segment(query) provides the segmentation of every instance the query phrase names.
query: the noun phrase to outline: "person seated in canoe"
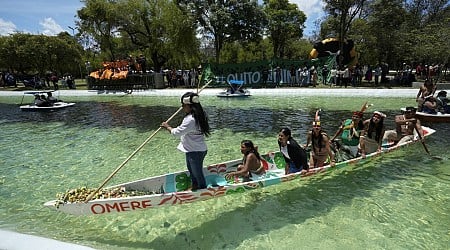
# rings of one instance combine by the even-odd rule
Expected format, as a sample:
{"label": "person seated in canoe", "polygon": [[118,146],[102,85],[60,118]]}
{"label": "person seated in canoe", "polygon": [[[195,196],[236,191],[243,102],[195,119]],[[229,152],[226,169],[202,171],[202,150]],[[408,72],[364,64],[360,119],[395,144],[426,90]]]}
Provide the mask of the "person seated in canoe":
{"label": "person seated in canoe", "polygon": [[51,106],[49,102],[47,100],[45,96],[46,95],[42,95],[36,94],[35,95],[34,105],[40,107],[47,107]]}
{"label": "person seated in canoe", "polygon": [[52,95],[52,92],[47,92],[47,101],[52,105],[57,102],[59,101],[61,100],[59,100]]}
{"label": "person seated in canoe", "polygon": [[423,139],[423,131],[421,125],[420,120],[415,118],[416,108],[412,107],[406,107],[406,108],[402,115],[395,115],[396,130],[387,130],[384,135],[383,140],[387,140],[390,143],[402,144],[406,142],[414,140],[414,130],[421,135]]}
{"label": "person seated in canoe", "polygon": [[307,154],[306,150],[299,145],[296,140],[292,137],[290,128],[283,128],[279,131],[278,138],[278,143],[280,151],[283,155],[286,163],[285,168],[285,175],[289,174],[294,173],[301,171],[306,172],[309,168],[308,163]]}
{"label": "person seated in canoe", "polygon": [[427,96],[433,96],[437,88],[435,84],[433,84],[431,79],[426,79],[423,85],[424,86],[421,86],[418,93],[416,97],[416,101],[418,104],[418,111],[421,112],[422,112],[423,105]]}
{"label": "person seated in canoe", "polygon": [[422,107],[422,112],[429,114],[437,114],[437,110],[436,112],[437,107],[437,103],[436,98],[430,95],[426,97]]}
{"label": "person seated in canoe", "polygon": [[248,140],[243,140],[241,143],[240,150],[243,155],[242,165],[241,163],[235,172],[231,172],[226,174],[226,178],[228,179],[236,176],[240,176],[244,178],[244,181],[250,181],[252,174],[261,175],[265,173],[265,170],[262,164],[260,155],[258,152],[257,147],[255,147],[252,141]]}
{"label": "person seated in canoe", "polygon": [[445,91],[440,91],[437,95],[436,99],[437,105],[436,111],[442,114],[450,114],[450,107],[448,104],[447,92]]}
{"label": "person seated in canoe", "polygon": [[242,93],[244,93],[244,90],[242,89],[243,85],[244,82],[240,80],[230,80],[229,82],[230,88],[228,88],[227,92],[233,94],[237,92]]}
{"label": "person seated in canoe", "polygon": [[366,155],[377,151],[381,151],[381,148],[384,135],[385,132],[384,119],[386,116],[383,112],[375,111],[370,119],[368,119],[363,122],[364,126],[364,130],[361,132],[360,139],[360,145],[359,145],[361,153],[362,158],[366,158]]}
{"label": "person seated in canoe", "polygon": [[342,145],[340,145],[340,151],[349,154],[349,158],[353,158],[357,157],[359,151],[358,147],[360,139],[360,134],[364,127],[362,117],[363,119],[363,111],[354,111],[351,119],[347,119],[342,122],[339,128],[331,139],[334,144],[336,137],[340,136],[341,141]]}
{"label": "person seated in canoe", "polygon": [[329,137],[324,130],[323,132],[321,125],[320,118],[317,110],[316,114],[315,119],[312,130],[308,132],[307,137],[307,142],[304,148],[307,148],[311,143],[310,162],[310,167],[315,168],[319,167],[323,167],[325,163],[329,158],[330,162],[330,166],[335,166],[335,160],[333,151],[331,150]]}

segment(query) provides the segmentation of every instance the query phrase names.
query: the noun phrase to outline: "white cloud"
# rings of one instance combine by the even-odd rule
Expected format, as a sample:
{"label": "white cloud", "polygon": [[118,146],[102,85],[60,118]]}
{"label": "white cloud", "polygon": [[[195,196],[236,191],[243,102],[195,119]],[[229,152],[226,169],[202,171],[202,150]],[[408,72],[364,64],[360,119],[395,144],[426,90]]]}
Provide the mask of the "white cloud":
{"label": "white cloud", "polygon": [[300,10],[304,12],[307,18],[305,25],[306,27],[305,32],[308,33],[312,31],[315,27],[314,26],[315,21],[316,21],[322,17],[323,17],[324,13],[323,8],[324,4],[322,0],[289,0],[290,3],[297,4],[297,5],[299,9]]}
{"label": "white cloud", "polygon": [[0,20],[0,36],[6,36],[11,34],[15,32],[16,30],[16,25],[13,23],[9,21],[3,20],[1,17]]}
{"label": "white cloud", "polygon": [[307,16],[307,17],[314,16],[319,16],[323,14],[323,1],[321,0],[290,0],[291,3],[297,4],[299,9],[304,12]]}
{"label": "white cloud", "polygon": [[65,30],[51,18],[46,18],[38,23],[42,26],[43,30],[42,34],[50,36],[52,36],[56,35],[61,32],[64,32]]}

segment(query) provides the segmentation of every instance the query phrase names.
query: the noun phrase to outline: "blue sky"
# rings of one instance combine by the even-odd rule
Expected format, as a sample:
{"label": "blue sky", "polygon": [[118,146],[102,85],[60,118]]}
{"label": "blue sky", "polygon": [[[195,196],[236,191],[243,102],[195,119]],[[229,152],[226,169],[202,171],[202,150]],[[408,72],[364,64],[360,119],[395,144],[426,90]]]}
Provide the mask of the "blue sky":
{"label": "blue sky", "polygon": [[[34,34],[54,35],[66,30],[71,35],[72,31],[69,27],[75,28],[76,12],[85,5],[78,0],[1,0],[0,15],[0,35],[7,35],[15,32],[15,31]],[[323,15],[322,4],[322,0],[289,0],[289,2],[297,4],[302,11],[307,15],[306,29],[304,30],[305,35],[310,35],[311,31],[314,27],[314,22]]]}

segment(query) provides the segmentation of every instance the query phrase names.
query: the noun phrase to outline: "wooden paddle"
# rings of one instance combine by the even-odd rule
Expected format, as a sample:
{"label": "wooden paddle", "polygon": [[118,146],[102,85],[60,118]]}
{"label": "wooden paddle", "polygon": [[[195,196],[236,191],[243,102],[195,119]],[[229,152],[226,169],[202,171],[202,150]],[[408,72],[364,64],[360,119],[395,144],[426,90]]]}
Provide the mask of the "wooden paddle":
{"label": "wooden paddle", "polygon": [[430,155],[431,155],[431,154],[428,148],[425,143],[421,134],[417,128],[416,124],[414,124],[414,127],[422,144],[426,152]]}
{"label": "wooden paddle", "polygon": [[[161,129],[163,127],[159,127],[156,131],[149,136],[139,147],[116,168],[104,181],[97,189],[86,198],[85,202],[87,202],[91,200],[95,194],[97,194],[101,188],[105,187],[104,186],[129,160],[144,147],[144,145],[148,143]],[[173,119],[182,109],[182,107],[180,107],[172,116],[167,119],[167,123]],[[209,80],[202,88],[198,89],[197,93],[199,93],[209,85],[212,81],[213,80]]]}

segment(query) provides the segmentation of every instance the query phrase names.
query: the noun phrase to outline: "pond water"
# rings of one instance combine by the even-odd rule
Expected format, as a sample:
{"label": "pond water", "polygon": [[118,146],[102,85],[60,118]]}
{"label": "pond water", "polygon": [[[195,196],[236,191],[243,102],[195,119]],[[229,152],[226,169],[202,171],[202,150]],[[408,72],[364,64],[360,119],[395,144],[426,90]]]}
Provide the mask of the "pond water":
{"label": "pond water", "polygon": [[[110,215],[77,217],[45,208],[42,203],[56,198],[57,193],[83,186],[96,188],[179,107],[179,96],[111,96],[66,96],[63,100],[76,102],[75,107],[48,113],[21,112],[18,106],[22,97],[0,97],[0,228],[79,244],[99,249],[422,249],[448,249],[450,240],[449,225],[450,162],[448,158],[450,131],[448,124],[426,124],[438,131],[425,142],[435,157],[429,157],[419,143],[366,163],[348,167],[313,177],[249,192],[243,195],[234,195],[201,202],[138,212]],[[413,98],[388,98],[303,96],[299,94],[286,96],[255,96],[245,99],[222,99],[212,96],[202,96],[202,103],[209,116],[212,134],[207,140],[209,149],[205,165],[240,158],[240,140],[247,139],[254,141],[261,153],[277,150],[276,136],[280,127],[289,126],[297,140],[303,143],[316,110],[322,108],[322,123],[328,134],[334,134],[341,120],[351,116],[351,111],[359,109],[366,100],[373,104],[370,111],[379,110],[388,114],[386,126],[393,127],[393,117],[402,106],[415,105]],[[184,169],[184,155],[175,149],[178,141],[165,131],[160,131],[107,184],[111,185]],[[177,125],[183,117],[179,114],[170,124]]]}

